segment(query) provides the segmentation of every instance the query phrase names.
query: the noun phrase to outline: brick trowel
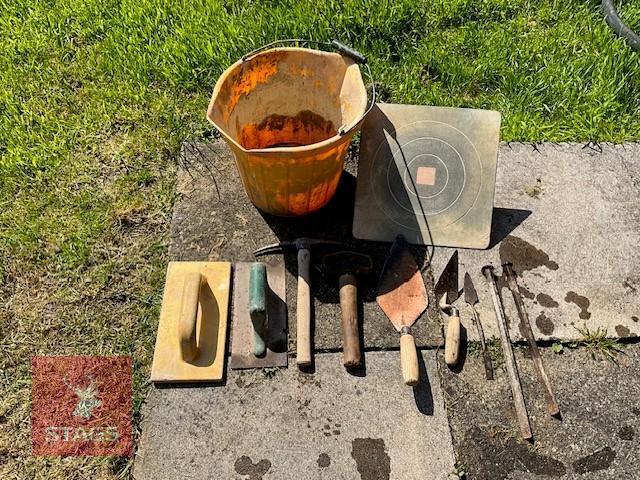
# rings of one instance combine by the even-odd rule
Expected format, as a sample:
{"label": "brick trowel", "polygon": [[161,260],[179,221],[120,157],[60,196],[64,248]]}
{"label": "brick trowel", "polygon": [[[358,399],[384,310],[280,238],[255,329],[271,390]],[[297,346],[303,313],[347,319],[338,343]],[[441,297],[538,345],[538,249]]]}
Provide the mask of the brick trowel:
{"label": "brick trowel", "polygon": [[411,330],[412,326],[428,306],[428,297],[422,274],[403,237],[399,235],[393,244],[384,266],[377,290],[377,302],[400,335],[401,368],[405,385],[415,386],[419,380],[419,369],[416,346]]}
{"label": "brick trowel", "polygon": [[458,309],[453,304],[459,296],[458,283],[458,251],[456,250],[451,257],[435,286],[435,294],[438,301],[440,309],[449,316],[445,340],[445,360],[446,364],[452,366],[457,364],[459,355],[460,343],[460,331],[461,327]]}

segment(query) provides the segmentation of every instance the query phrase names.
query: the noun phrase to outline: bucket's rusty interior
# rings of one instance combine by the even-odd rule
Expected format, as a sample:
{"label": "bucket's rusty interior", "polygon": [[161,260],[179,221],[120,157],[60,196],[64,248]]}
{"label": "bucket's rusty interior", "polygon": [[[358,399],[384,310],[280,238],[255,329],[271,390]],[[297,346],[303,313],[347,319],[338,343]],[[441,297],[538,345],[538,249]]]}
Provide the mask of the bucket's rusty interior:
{"label": "bucket's rusty interior", "polygon": [[360,121],[366,107],[367,97],[358,66],[350,59],[339,54],[299,48],[286,48],[267,51],[234,65],[222,76],[217,85],[209,108],[208,117],[226,137],[245,150],[312,145],[336,136],[340,127],[347,128]]}
{"label": "bucket's rusty interior", "polygon": [[246,150],[270,148],[302,146],[317,143],[335,136],[338,131],[332,122],[313,112],[305,110],[293,116],[274,114],[270,115],[257,124],[251,123],[243,126],[240,131],[239,142]]}

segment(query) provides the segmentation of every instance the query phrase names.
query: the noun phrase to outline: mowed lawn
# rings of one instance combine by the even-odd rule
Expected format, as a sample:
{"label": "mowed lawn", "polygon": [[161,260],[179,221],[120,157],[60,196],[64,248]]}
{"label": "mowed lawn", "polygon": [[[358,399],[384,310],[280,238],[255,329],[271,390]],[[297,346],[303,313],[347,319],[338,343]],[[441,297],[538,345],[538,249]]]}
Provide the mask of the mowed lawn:
{"label": "mowed lawn", "polygon": [[[35,458],[30,455],[30,357],[47,354],[130,354],[134,362],[134,420],[137,431],[139,408],[146,392],[167,257],[167,243],[178,149],[183,140],[211,140],[216,134],[203,119],[212,87],[222,70],[249,50],[278,38],[340,39],[367,54],[383,101],[497,109],[503,113],[502,140],[521,141],[636,141],[640,139],[640,53],[634,53],[608,29],[599,12],[599,2],[579,0],[516,0],[290,1],[0,0],[0,478],[104,478],[129,477],[132,463],[131,459],[89,458]],[[640,30],[640,0],[624,2],[620,10],[629,24]]]}

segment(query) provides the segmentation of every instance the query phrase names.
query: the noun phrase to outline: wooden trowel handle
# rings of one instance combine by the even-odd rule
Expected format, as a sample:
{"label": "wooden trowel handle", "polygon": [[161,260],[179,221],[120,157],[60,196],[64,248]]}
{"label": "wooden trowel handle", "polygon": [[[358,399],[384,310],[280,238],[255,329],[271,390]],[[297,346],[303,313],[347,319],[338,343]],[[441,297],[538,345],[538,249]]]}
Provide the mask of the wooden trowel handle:
{"label": "wooden trowel handle", "polygon": [[414,338],[410,333],[405,333],[401,335],[400,340],[401,368],[405,385],[412,386],[418,384],[419,380],[419,368],[416,348]]}
{"label": "wooden trowel handle", "polygon": [[445,342],[445,361],[447,365],[452,366],[457,364],[459,355],[460,343],[460,333],[461,327],[459,315],[460,314],[456,310],[449,318]]}
{"label": "wooden trowel handle", "polygon": [[298,250],[297,260],[298,258],[297,324],[297,343],[296,347],[297,353],[297,364],[300,366],[308,366],[312,364],[311,353],[311,306],[310,283],[310,250],[302,248]]}
{"label": "wooden trowel handle", "polygon": [[189,272],[185,274],[182,286],[181,302],[178,321],[180,347],[181,355],[184,361],[188,362],[194,360],[198,353],[196,341],[196,333],[197,315],[199,303],[199,296],[202,278],[200,272]]}
{"label": "wooden trowel handle", "polygon": [[343,339],[343,363],[346,368],[356,368],[360,366],[361,358],[360,344],[358,326],[357,303],[357,289],[356,276],[349,274],[345,274],[340,277],[339,282],[339,290],[341,310],[341,320]]}

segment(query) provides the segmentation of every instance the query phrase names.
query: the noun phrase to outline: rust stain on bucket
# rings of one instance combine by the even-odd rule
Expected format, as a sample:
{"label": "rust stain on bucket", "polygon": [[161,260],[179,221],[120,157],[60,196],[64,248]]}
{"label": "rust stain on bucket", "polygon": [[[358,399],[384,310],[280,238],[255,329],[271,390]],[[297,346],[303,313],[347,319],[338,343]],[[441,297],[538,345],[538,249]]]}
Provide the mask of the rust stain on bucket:
{"label": "rust stain on bucket", "polygon": [[227,120],[242,96],[249,95],[260,84],[264,84],[274,75],[278,72],[279,63],[283,56],[281,52],[274,52],[267,56],[258,56],[250,62],[242,63],[238,69],[230,76],[228,84],[230,86],[229,90],[225,92],[228,96],[226,107],[225,117]]}
{"label": "rust stain on bucket", "polygon": [[247,150],[280,147],[302,146],[320,142],[336,135],[337,131],[332,122],[313,112],[306,110],[300,112],[294,116],[289,116],[274,114],[270,115],[257,124],[249,124],[242,127],[239,137],[240,144]]}

